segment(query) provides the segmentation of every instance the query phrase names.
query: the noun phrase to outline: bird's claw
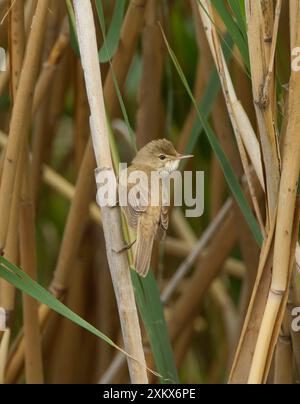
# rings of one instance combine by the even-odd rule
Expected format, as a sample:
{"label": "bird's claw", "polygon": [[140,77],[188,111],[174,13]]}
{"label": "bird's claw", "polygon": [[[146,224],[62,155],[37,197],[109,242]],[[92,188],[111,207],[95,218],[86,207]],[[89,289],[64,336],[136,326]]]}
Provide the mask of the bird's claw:
{"label": "bird's claw", "polygon": [[128,250],[135,244],[136,240],[133,241],[133,242],[127,245],[126,245],[120,249],[119,250],[113,249],[113,252],[116,252],[114,253],[119,254],[123,252]]}

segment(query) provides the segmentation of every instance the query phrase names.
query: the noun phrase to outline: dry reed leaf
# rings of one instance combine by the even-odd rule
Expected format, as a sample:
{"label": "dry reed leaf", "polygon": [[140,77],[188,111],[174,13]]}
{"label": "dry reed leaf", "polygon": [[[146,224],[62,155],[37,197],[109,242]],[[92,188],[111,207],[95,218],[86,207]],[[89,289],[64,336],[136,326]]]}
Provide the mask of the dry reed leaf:
{"label": "dry reed leaf", "polygon": [[[223,90],[224,97],[225,99],[238,144],[239,144],[239,139],[241,139],[252,163],[261,185],[263,189],[265,188],[264,181],[260,148],[256,136],[249,119],[236,95],[226,62],[223,54],[218,36],[218,34],[214,25],[214,17],[212,11],[211,2],[208,0],[203,0],[198,6],[198,8],[214,60],[218,70]],[[244,157],[241,155],[242,161]]]}
{"label": "dry reed leaf", "polygon": [[276,208],[279,185],[280,171],[280,160],[277,136],[274,125],[275,120],[274,111],[275,90],[274,73],[269,79],[269,93],[266,100],[262,98],[265,81],[268,74],[268,69],[272,55],[272,42],[274,21],[273,6],[271,1],[260,0],[255,2],[249,0],[245,0],[248,31],[248,39],[252,80],[253,96],[258,124],[259,130],[259,137],[262,153],[263,168],[266,184],[266,191],[268,206],[268,217],[269,225]]}

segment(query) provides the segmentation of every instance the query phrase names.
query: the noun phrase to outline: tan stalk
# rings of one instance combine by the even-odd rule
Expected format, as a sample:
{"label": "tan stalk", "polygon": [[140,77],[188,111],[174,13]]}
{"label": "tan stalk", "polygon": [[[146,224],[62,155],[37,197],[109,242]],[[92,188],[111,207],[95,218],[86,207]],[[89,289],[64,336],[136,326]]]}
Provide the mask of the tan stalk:
{"label": "tan stalk", "polygon": [[274,357],[274,384],[293,384],[293,359],[292,344],[290,332],[290,320],[286,312],[285,318],[282,325],[282,329],[279,336]]}
{"label": "tan stalk", "polygon": [[[295,317],[292,316],[292,312],[295,307],[300,307],[300,299],[298,286],[300,278],[299,270],[294,270],[291,281],[290,292],[290,300],[288,306],[288,312],[290,324],[292,324]],[[297,376],[295,381],[298,382],[300,375],[300,332],[295,329],[291,326],[290,330],[292,345],[293,356],[295,365],[295,371]]]}
{"label": "tan stalk", "polygon": [[[43,384],[43,370],[41,348],[41,343],[38,313],[38,302],[27,294],[23,294],[23,314],[24,324],[25,346],[25,370],[26,382],[29,384]],[[35,221],[34,208],[32,198],[32,191],[30,181],[29,159],[27,157],[25,174],[24,175],[23,187],[20,206],[20,259],[22,268],[31,278],[36,279],[37,275],[37,264],[35,240]]]}
{"label": "tan stalk", "polygon": [[[268,379],[269,372],[271,367],[273,356],[278,339],[278,335],[279,336],[282,329],[282,326],[288,305],[289,294],[290,292],[290,288],[287,288],[283,296],[280,308],[274,328],[272,336],[265,368],[263,382],[266,383]],[[291,239],[290,254],[287,285],[291,285],[291,281],[293,273],[295,270],[295,253],[296,245],[298,238],[299,227],[300,217],[300,198],[297,198],[295,206],[295,210],[293,224],[291,233],[292,233]]]}
{"label": "tan stalk", "polygon": [[[218,116],[214,117],[215,127],[216,131],[219,136],[221,145],[226,155],[228,156],[236,174],[241,177],[243,168],[246,175],[252,201],[260,226],[263,235],[265,236],[264,225],[257,194],[261,187],[257,187],[254,174],[255,170],[263,189],[264,185],[262,168],[261,155],[256,137],[252,128],[249,120],[240,102],[237,97],[222,50],[219,38],[215,24],[214,16],[210,2],[198,4],[198,12],[201,16],[210,48],[218,70],[226,104],[220,97],[215,103],[214,114],[218,113]],[[244,313],[248,304],[257,269],[258,250],[237,205],[236,207],[237,223],[238,235],[242,254],[247,267],[247,276],[243,285],[241,300],[241,307]],[[242,167],[236,157],[236,148],[232,141],[231,130],[228,117],[224,111],[225,104],[229,113],[229,117],[232,123],[242,163]],[[251,156],[249,150],[252,152],[260,171],[259,176],[252,157],[252,162],[254,169],[248,165],[248,155]],[[238,332],[238,328],[236,328],[237,334],[235,338],[237,340]],[[231,347],[235,343],[231,341]]]}
{"label": "tan stalk", "polygon": [[[265,371],[268,349],[276,323],[282,301],[287,290],[289,277],[294,216],[300,165],[300,139],[298,135],[300,128],[300,114],[299,110],[300,88],[300,74],[292,69],[289,90],[289,120],[287,128],[287,132],[284,141],[284,146],[282,162],[282,173],[280,181],[279,197],[274,247],[273,267],[272,280],[268,298],[255,350],[249,377],[249,383],[259,383],[262,381]],[[300,39],[300,24],[293,26],[296,33],[297,43]],[[296,8],[297,22],[300,17],[300,1],[297,0],[297,10]]]}
{"label": "tan stalk", "polygon": [[[19,23],[25,18],[25,29],[27,33],[31,25],[32,13],[33,15],[36,5],[36,0],[27,0],[24,7],[24,2],[20,1],[12,0],[14,4],[13,5],[14,7],[9,6],[8,9],[11,10],[2,17],[2,21],[6,19],[11,14],[16,15]],[[0,95],[2,95],[8,85],[10,76],[10,56],[8,52],[6,59],[7,68],[5,72],[2,72],[0,76]],[[20,28],[17,28],[15,32],[15,37],[18,41],[18,43],[23,42],[25,46],[24,40],[27,38],[25,35],[20,35]],[[20,4],[25,8],[24,16],[20,15]],[[17,50],[16,52],[14,60],[19,57]],[[14,80],[14,78],[11,79]]]}
{"label": "tan stalk", "polygon": [[271,219],[275,212],[279,187],[280,161],[277,136],[274,125],[275,118],[273,108],[275,93],[274,80],[274,76],[267,78],[270,82],[269,87],[269,96],[268,100],[263,100],[263,90],[265,81],[268,74],[268,68],[272,59],[273,17],[273,4],[271,1],[259,0],[254,2],[250,0],[246,0],[246,11],[248,30],[248,38],[251,70],[252,84],[255,107],[259,130],[259,138],[261,145],[265,179],[266,179],[266,192],[268,204],[268,225],[270,225]]}
{"label": "tan stalk", "polygon": [[9,345],[11,330],[8,328],[3,332],[2,337],[0,343],[0,384],[4,384],[5,382],[4,373],[5,375],[5,365],[6,367],[8,353]]}
{"label": "tan stalk", "polygon": [[228,357],[231,357],[235,347],[235,343],[238,326],[238,312],[221,279],[216,279],[212,284],[210,290],[210,294],[214,300],[218,305],[222,314],[227,342]]}
{"label": "tan stalk", "polygon": [[[145,360],[142,344],[141,335],[135,301],[128,263],[126,253],[116,253],[113,249],[120,249],[124,243],[122,233],[121,221],[119,209],[113,209],[106,207],[101,207],[104,234],[106,243],[107,256],[115,292],[117,300],[125,348],[128,353],[134,357],[137,361],[128,358],[128,365],[132,383],[148,383]],[[92,8],[90,2],[84,2],[81,0],[73,0],[75,10],[77,31],[82,63],[91,115],[90,120],[91,133],[96,161],[98,170],[106,169],[113,173],[113,164],[111,158],[109,143],[109,137],[105,111],[97,47]]]}
{"label": "tan stalk", "polygon": [[[88,216],[88,206],[94,195],[95,189],[92,173],[95,166],[95,160],[91,140],[89,139],[79,173],[72,205],[70,210],[58,261],[53,280],[51,284],[50,289],[56,293],[61,294],[68,286],[68,281],[70,274],[71,263],[78,249],[81,238]],[[130,2],[122,28],[120,45],[117,50],[112,63],[112,68],[119,86],[122,88],[131,63],[139,33],[143,23],[143,14],[145,6],[145,0],[139,0],[139,2]],[[115,92],[113,75],[110,71],[106,78],[104,88],[104,94],[108,114],[114,116],[117,104],[117,97]],[[99,211],[94,204],[92,207],[93,217],[99,218]]]}
{"label": "tan stalk", "polygon": [[70,38],[69,37],[69,23],[66,16],[65,18],[58,37],[52,48],[47,60],[43,63],[43,67],[37,80],[34,93],[32,109],[32,115],[35,116],[36,112],[44,98],[48,93],[59,64],[66,51],[67,47],[68,47]]}
{"label": "tan stalk", "polygon": [[76,60],[75,85],[75,103],[74,107],[75,111],[75,126],[74,130],[75,158],[75,162],[76,170],[79,171],[81,163],[83,158],[86,145],[89,138],[89,112],[86,93],[83,74],[81,65],[80,60]]}
{"label": "tan stalk", "polygon": [[232,210],[232,201],[230,198],[224,205],[218,214],[205,231],[200,239],[194,244],[192,249],[185,259],[181,264],[169,281],[167,285],[163,290],[161,297],[162,301],[166,303],[177,288],[181,280],[186,276],[188,272],[194,264],[197,259],[203,252],[204,248],[208,245],[211,240],[215,236],[224,220],[225,220]]}
{"label": "tan stalk", "polygon": [[8,55],[6,59],[7,67],[8,67],[6,71],[1,73],[0,78],[0,96],[2,96],[8,85],[9,81],[10,73],[9,69],[10,63],[9,57]]}
{"label": "tan stalk", "polygon": [[280,17],[282,5],[282,0],[277,0],[276,3],[275,13],[274,26],[272,40],[271,52],[270,57],[267,75],[265,81],[262,94],[262,98],[266,104],[270,101],[270,86],[274,72],[275,56],[277,41]]}
{"label": "tan stalk", "polygon": [[[66,319],[57,316],[54,320],[54,335],[50,334],[46,328],[43,341],[46,352],[50,349],[50,355],[46,355],[47,365],[47,372],[48,376],[46,382],[52,384],[66,384],[85,383],[84,375],[87,371],[84,366],[84,360],[88,355],[89,345],[82,342],[88,334],[81,328]],[[82,317],[87,318],[87,309],[97,311],[98,302],[93,305],[88,305],[88,299],[91,289],[91,284],[95,280],[93,279],[91,283],[93,252],[95,247],[94,241],[91,242],[89,231],[81,248],[80,254],[74,264],[73,275],[70,287],[65,299],[65,304]],[[95,368],[94,362],[90,368]]]}
{"label": "tan stalk", "polygon": [[186,242],[189,246],[193,247],[197,239],[193,231],[190,227],[185,216],[184,217],[184,212],[179,208],[174,207],[172,210],[171,217],[171,224],[174,231],[178,238],[179,238]]}
{"label": "tan stalk", "polygon": [[[54,274],[50,287],[50,290],[57,296],[61,296],[69,286],[69,282],[73,259],[79,247],[83,232],[88,220],[88,209],[91,200],[91,196],[95,191],[94,179],[92,176],[93,170],[95,167],[95,160],[90,158],[90,151],[88,147],[86,149],[78,176],[74,196],[68,218],[56,268]],[[80,192],[84,188],[85,192]],[[98,216],[99,215],[99,210],[97,209]],[[81,184],[85,186],[80,187]]]}
{"label": "tan stalk", "polygon": [[[25,348],[23,331],[19,336],[15,342],[14,346],[10,355],[7,362],[7,367],[6,367],[4,383],[9,384],[16,383],[20,377],[22,370],[22,366],[24,363],[24,356]],[[41,330],[43,329],[48,318],[49,311],[48,307],[44,305],[39,305],[39,325]]]}
{"label": "tan stalk", "polygon": [[56,74],[53,79],[51,87],[40,104],[34,127],[32,139],[32,176],[33,198],[35,205],[39,194],[42,166],[43,162],[48,161],[50,157],[54,139],[58,132],[58,126],[60,122],[60,118],[63,112],[66,93],[68,89],[70,76],[69,74],[70,64],[66,53],[56,69]]}
{"label": "tan stalk", "polygon": [[234,384],[246,383],[249,373],[249,365],[251,362],[258,331],[260,324],[261,318],[263,314],[263,310],[267,295],[270,282],[271,261],[271,257],[273,250],[273,238],[275,226],[275,217],[273,217],[270,230],[264,243],[261,250],[260,259],[255,282],[253,289],[251,298],[241,334],[232,366],[229,378],[229,383]]}
{"label": "tan stalk", "polygon": [[142,75],[139,88],[138,99],[139,106],[137,114],[136,136],[138,147],[140,148],[150,141],[158,137],[162,137],[163,127],[163,106],[161,96],[161,86],[163,70],[163,50],[161,33],[157,23],[159,19],[160,2],[156,0],[151,0],[147,5],[145,15],[145,24],[142,37]]}
{"label": "tan stalk", "polygon": [[[223,263],[233,248],[237,238],[236,232],[234,231],[235,227],[233,226],[235,215],[233,210],[230,210],[219,227],[217,232],[205,252],[202,253],[198,259],[196,269],[192,276],[188,280],[184,291],[180,297],[176,302],[172,309],[172,315],[168,320],[169,333],[172,340],[176,338],[184,327],[187,321],[191,320],[199,308],[200,303],[205,293],[208,289],[211,283],[217,276]],[[217,249],[218,254],[214,254]]]}
{"label": "tan stalk", "polygon": [[[10,75],[11,79],[10,86],[10,90],[13,102],[15,101],[20,75],[22,67],[25,48],[24,35],[24,13],[23,4],[9,1],[9,5],[10,11],[8,15],[9,25],[9,43],[11,55],[10,70]],[[11,207],[9,214],[9,223],[7,239],[7,247],[5,253],[5,257],[12,262],[17,264],[18,258],[18,235],[19,201],[20,189],[22,185],[23,172],[22,169],[24,156],[22,152],[18,158],[16,178],[14,186]],[[0,306],[5,308],[9,316],[10,316],[14,307],[14,287],[3,280],[0,280],[1,295],[0,300]]]}
{"label": "tan stalk", "polygon": [[[211,53],[207,42],[205,38],[205,33],[203,28],[201,22],[198,10],[197,1],[193,0],[190,0],[193,16],[194,23],[196,28],[196,38],[198,47],[200,52],[199,52],[196,71],[195,83],[193,92],[196,100],[199,103],[203,95],[205,89],[205,85],[208,81],[210,77],[211,73],[212,62]],[[181,133],[178,146],[178,150],[182,153],[184,153],[189,140],[190,134],[197,116],[197,113],[193,105],[190,110],[184,123]]]}
{"label": "tan stalk", "polygon": [[242,142],[250,158],[263,190],[265,188],[263,174],[260,149],[255,133],[247,116],[241,104],[237,98],[229,72],[221,47],[217,32],[213,23],[214,19],[212,11],[210,0],[204,0],[201,5],[199,3],[198,8],[214,60],[218,70],[222,86],[225,99],[240,151],[242,162],[245,154],[241,148]]}
{"label": "tan stalk", "polygon": [[[60,293],[68,287],[68,280],[71,273],[71,264],[74,257],[79,248],[81,238],[88,216],[88,207],[95,193],[95,187],[93,184],[93,170],[95,166],[95,159],[91,141],[89,138],[86,148],[80,170],[78,176],[75,192],[70,210],[58,261],[53,280],[49,289]],[[113,59],[112,66],[118,84],[122,88],[124,84],[133,56],[137,39],[143,23],[143,15],[145,7],[145,0],[139,0],[130,2],[122,28],[120,44]],[[113,74],[110,70],[106,78],[104,88],[104,94],[108,116],[115,116],[117,105],[117,96],[115,91]],[[91,208],[92,214],[95,219],[99,221],[99,211],[94,203]]]}
{"label": "tan stalk", "polygon": [[[11,78],[10,85],[11,98],[15,106],[16,97],[22,68],[25,49],[24,8],[23,3],[9,2],[10,11],[9,16],[9,42],[11,58],[10,65],[10,76]],[[16,167],[16,173],[15,184],[13,184],[12,196],[10,209],[6,213],[9,219],[7,233],[6,245],[7,247],[4,254],[5,258],[16,264],[18,263],[18,231],[19,209],[19,199],[23,176],[23,172],[22,168],[25,154],[21,151],[20,155],[17,156]],[[0,283],[0,305],[5,311],[7,317],[5,327],[11,327],[11,318],[15,304],[15,288],[1,278]],[[4,158],[3,175],[7,150],[6,149]],[[4,368],[5,363],[0,364]],[[7,356],[4,354],[3,359]],[[2,181],[1,188],[2,190]]]}
{"label": "tan stalk", "polygon": [[24,18],[24,3],[10,0],[9,5],[10,9],[9,16],[9,28],[10,32],[9,39],[10,57],[10,61],[9,68],[10,66],[11,86],[11,92],[13,99],[15,99],[19,80],[23,63],[24,53],[25,49]]}
{"label": "tan stalk", "polygon": [[37,4],[36,12],[27,46],[27,50],[24,61],[23,67],[20,78],[18,90],[13,110],[10,127],[10,131],[3,171],[0,196],[0,210],[1,214],[0,219],[0,250],[3,250],[5,246],[9,221],[9,216],[8,214],[12,196],[16,171],[18,157],[21,150],[25,147],[29,121],[27,118],[30,113],[32,101],[32,94],[38,71],[40,57],[42,48],[44,28],[48,12],[49,0],[45,0]]}
{"label": "tan stalk", "polygon": [[[23,150],[18,159],[17,166],[17,171],[15,181],[13,194],[10,208],[9,217],[10,218],[9,223],[7,236],[5,253],[4,255],[6,259],[13,263],[18,264],[19,259],[18,242],[18,234],[19,212],[20,207],[19,205],[20,191],[22,186],[23,178],[23,166],[25,155]],[[8,318],[7,319],[9,325],[11,317],[15,304],[15,289],[12,285],[1,279],[0,282],[1,290],[0,301],[0,305],[6,310]]]}

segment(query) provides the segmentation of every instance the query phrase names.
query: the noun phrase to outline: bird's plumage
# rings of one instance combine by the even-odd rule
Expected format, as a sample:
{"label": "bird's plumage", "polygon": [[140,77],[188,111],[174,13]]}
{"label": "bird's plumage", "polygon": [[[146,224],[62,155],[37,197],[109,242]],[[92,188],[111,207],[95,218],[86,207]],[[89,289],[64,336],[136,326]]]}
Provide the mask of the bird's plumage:
{"label": "bird's plumage", "polygon": [[[186,157],[180,155],[176,150],[171,142],[165,139],[159,139],[151,142],[139,150],[128,169],[121,172],[119,179],[119,191],[125,186],[128,198],[127,206],[122,206],[127,219],[128,225],[136,231],[137,235],[135,246],[135,268],[141,277],[145,277],[149,270],[153,245],[155,239],[161,240],[165,235],[168,225],[168,206],[163,205],[162,192],[162,179],[158,181],[159,187],[156,186],[151,189],[151,176],[152,172],[167,175],[178,168],[180,158]],[[138,188],[138,192],[134,192],[137,184],[136,180],[129,182],[130,174],[140,172],[144,175],[139,176]],[[150,202],[153,200],[154,192],[158,192],[156,205]]]}

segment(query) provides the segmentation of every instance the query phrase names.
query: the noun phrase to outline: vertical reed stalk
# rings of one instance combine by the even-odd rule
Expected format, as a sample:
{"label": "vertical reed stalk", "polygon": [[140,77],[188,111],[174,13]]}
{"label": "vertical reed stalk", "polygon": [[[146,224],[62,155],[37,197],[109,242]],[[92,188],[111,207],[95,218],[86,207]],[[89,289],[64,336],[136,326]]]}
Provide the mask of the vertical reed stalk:
{"label": "vertical reed stalk", "polygon": [[[25,49],[24,8],[23,2],[13,2],[9,1],[8,5],[11,9],[9,16],[9,45],[11,57],[10,64],[10,85],[11,99],[15,102],[22,68]],[[15,184],[13,184],[12,195],[10,210],[6,212],[9,221],[8,224],[5,257],[16,265],[18,261],[18,230],[19,208],[19,203],[20,189],[22,185],[23,174],[22,169],[24,157],[24,152],[17,156],[16,166],[16,173]],[[10,284],[1,279],[0,282],[0,307],[4,308],[7,317],[6,322],[6,327],[11,327],[11,317],[15,303],[15,288]],[[4,332],[10,336],[9,328]],[[5,152],[4,159],[6,158],[6,150]],[[0,365],[4,367],[5,363]],[[5,165],[5,159],[4,163],[3,172]],[[2,357],[6,358],[7,354]],[[8,343],[6,347],[8,348]]]}
{"label": "vertical reed stalk", "polygon": [[[289,119],[287,127],[287,131],[284,140],[284,145],[282,161],[282,172],[280,182],[279,197],[274,247],[273,267],[272,280],[268,298],[257,341],[252,364],[248,381],[250,383],[259,383],[262,381],[266,371],[265,367],[268,354],[268,350],[274,330],[281,305],[287,290],[289,279],[290,264],[295,252],[292,248],[293,226],[300,165],[300,139],[298,135],[300,128],[300,111],[299,107],[300,93],[300,73],[292,69],[289,90],[289,108],[288,113]],[[295,33],[296,43],[300,40],[300,26],[297,22],[293,28]],[[297,18],[300,18],[300,1],[296,0],[296,12]]]}
{"label": "vertical reed stalk", "polygon": [[154,0],[147,3],[145,18],[145,24],[143,32],[142,41],[143,46],[142,51],[142,74],[138,97],[139,106],[137,114],[137,122],[136,135],[139,149],[150,141],[161,136],[163,130],[162,124],[162,111],[163,107],[161,97],[161,87],[163,68],[163,51],[161,34],[158,24],[160,4],[157,0]]}
{"label": "vertical reed stalk", "polygon": [[[276,39],[277,34],[274,30],[273,2],[269,1],[261,0],[254,2],[250,0],[246,0],[246,11],[248,30],[248,39],[250,58],[253,95],[256,113],[259,129],[260,140],[264,165],[264,173],[266,180],[266,191],[268,206],[267,212],[269,220],[268,225],[270,225],[271,219],[275,212],[279,187],[280,165],[280,161],[278,147],[278,142],[274,126],[274,101],[275,97],[274,74],[268,70],[272,60],[272,39],[274,34]],[[269,82],[268,86],[269,90],[267,99],[263,98],[263,90],[267,76]],[[275,29],[279,27],[275,25]]]}
{"label": "vertical reed stalk", "polygon": [[[89,211],[89,203],[93,197],[95,187],[92,186],[93,178],[93,169],[95,166],[95,157],[93,151],[91,139],[89,139],[79,173],[76,186],[75,192],[72,196],[72,204],[70,209],[58,260],[56,269],[50,287],[55,296],[60,297],[68,287],[71,274],[72,264],[74,258],[79,248],[81,239]],[[129,5],[122,27],[120,42],[112,62],[112,68],[120,88],[123,87],[134,53],[139,34],[143,23],[143,19],[146,1],[144,0],[132,0]],[[118,104],[113,75],[110,70],[105,80],[104,93],[108,115],[115,116]],[[24,356],[24,344],[21,336],[16,349],[16,356],[11,358],[8,365],[6,381],[10,382],[18,376],[22,368]],[[49,318],[50,310],[47,306],[42,305],[39,310],[41,325],[46,323]],[[53,179],[52,171],[47,170],[47,175],[48,179]],[[99,219],[98,210],[92,209],[95,213],[94,217]],[[57,95],[58,100],[63,97]]]}
{"label": "vertical reed stalk", "polygon": [[[147,375],[139,325],[137,313],[129,269],[126,254],[114,252],[113,248],[118,249],[122,244],[122,231],[119,210],[102,207],[102,213],[103,227],[106,244],[107,256],[109,264],[118,306],[124,341],[124,345],[127,352],[135,358],[135,360],[128,358],[128,364],[132,383],[147,383]],[[109,139],[99,65],[95,30],[92,10],[90,2],[85,4],[80,0],[74,0],[74,4],[80,51],[91,115],[90,122],[92,138],[97,166],[99,170],[106,169],[113,171],[113,166],[111,158],[109,143]]]}
{"label": "vertical reed stalk", "polygon": [[38,71],[40,58],[42,49],[44,28],[48,12],[49,0],[45,0],[42,2],[38,2],[34,19],[28,42],[27,49],[21,74],[17,93],[11,120],[9,138],[3,170],[0,197],[0,251],[5,249],[9,220],[8,214],[12,197],[18,157],[21,150],[25,147],[29,126],[29,121],[28,117],[31,110],[33,90]]}
{"label": "vertical reed stalk", "polygon": [[[29,384],[43,384],[43,370],[41,350],[41,344],[39,323],[38,314],[38,302],[26,294],[23,294],[23,311],[24,325],[25,347],[25,370],[26,382]],[[26,165],[26,169],[24,177],[20,208],[20,251],[21,267],[31,278],[36,279],[37,271],[35,237],[35,221],[34,208],[32,198],[32,191],[30,181],[29,159],[27,157]]]}

